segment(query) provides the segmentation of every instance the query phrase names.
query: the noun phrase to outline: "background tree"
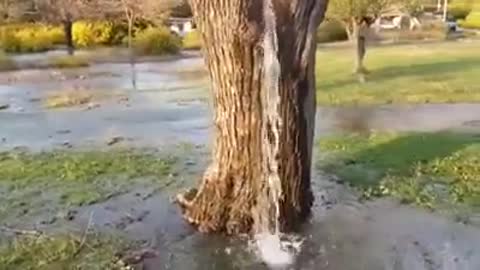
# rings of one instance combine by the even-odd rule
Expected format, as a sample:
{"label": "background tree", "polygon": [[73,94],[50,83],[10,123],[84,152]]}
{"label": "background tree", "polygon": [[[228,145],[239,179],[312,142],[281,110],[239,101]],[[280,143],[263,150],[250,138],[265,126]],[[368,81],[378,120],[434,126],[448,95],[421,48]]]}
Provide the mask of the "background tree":
{"label": "background tree", "polygon": [[22,20],[27,19],[34,13],[34,5],[33,1],[29,0],[0,0],[0,23],[6,23],[18,20]]}
{"label": "background tree", "polygon": [[34,0],[38,15],[44,20],[53,23],[59,23],[63,26],[68,55],[74,55],[73,27],[74,22],[81,19],[92,18],[99,15],[99,11],[94,9],[93,1],[85,0]]}
{"label": "background tree", "polygon": [[421,27],[421,24],[419,18],[420,16],[423,12],[423,7],[422,0],[402,0],[403,9],[404,9],[406,13],[410,16],[410,30],[412,30],[416,28],[417,27]]}
{"label": "background tree", "polygon": [[276,229],[291,230],[308,216],[313,199],[310,185],[311,165],[315,112],[315,80],[316,30],[324,16],[328,0],[190,0],[191,6],[204,46],[204,53],[211,80],[215,111],[215,141],[212,162],[206,171],[199,189],[193,189],[176,197],[187,220],[203,231],[220,231],[230,233],[271,231]]}
{"label": "background tree", "polygon": [[374,22],[376,18],[380,16],[383,11],[394,3],[394,0],[330,0],[327,16],[328,17],[342,22],[348,34],[349,38],[355,45],[356,50],[354,71],[357,73],[363,73],[367,71],[364,65],[364,60],[366,53],[366,42],[370,25]]}
{"label": "background tree", "polygon": [[169,15],[171,10],[179,4],[179,0],[97,0],[98,6],[97,4],[98,9],[103,10],[107,17],[113,17],[117,15],[122,15],[127,22],[128,26],[127,42],[130,56],[131,74],[132,86],[136,90],[135,56],[133,46],[133,28],[136,21],[142,19],[153,23],[160,24],[165,22]]}
{"label": "background tree", "polygon": [[171,14],[174,17],[189,17],[193,16],[190,6],[186,0],[179,0],[179,3],[172,9]]}
{"label": "background tree", "polygon": [[100,9],[107,13],[111,17],[119,14],[123,15],[128,25],[128,48],[132,50],[133,34],[133,28],[136,21],[142,19],[153,23],[160,24],[164,23],[173,8],[177,6],[182,1],[176,0],[98,0],[100,3]]}

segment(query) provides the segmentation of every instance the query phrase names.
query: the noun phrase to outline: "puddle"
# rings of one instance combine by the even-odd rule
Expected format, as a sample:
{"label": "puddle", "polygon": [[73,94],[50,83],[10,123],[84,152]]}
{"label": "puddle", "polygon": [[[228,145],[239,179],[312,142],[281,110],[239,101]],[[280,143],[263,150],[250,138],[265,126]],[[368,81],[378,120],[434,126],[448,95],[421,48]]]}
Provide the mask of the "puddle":
{"label": "puddle", "polygon": [[[212,129],[212,112],[202,67],[202,60],[197,57],[162,63],[142,63],[137,65],[137,90],[131,90],[130,65],[116,63],[95,65],[88,68],[56,71],[52,80],[52,70],[35,70],[0,73],[0,103],[9,103],[11,107],[0,112],[0,150],[24,145],[31,149],[47,149],[67,143],[75,147],[87,145],[108,147],[106,142],[113,137],[132,138],[132,146],[157,147],[179,143],[206,144],[210,141]],[[360,203],[352,192],[345,187],[332,183],[317,175],[313,180],[316,199],[313,216],[300,235],[303,240],[300,252],[288,269],[363,270],[480,270],[480,228],[455,223],[431,213],[397,204],[388,200],[380,200],[365,204]],[[171,204],[168,192],[159,192],[143,188],[138,188],[102,203],[79,209],[74,222],[80,226],[87,223],[92,212],[95,225],[99,228],[122,231],[158,252],[158,257],[145,259],[143,267],[147,270],[168,269],[270,269],[253,252],[247,240],[198,234],[183,222],[176,206]],[[337,132],[402,131],[439,131],[443,130],[480,131],[480,104],[450,104],[440,105],[429,104],[412,106],[388,106],[353,108],[318,108],[316,136],[330,135]],[[46,91],[65,89],[73,86],[86,87],[100,91],[124,90],[128,100],[103,102],[98,108],[87,110],[83,107],[54,110],[45,110],[39,101]],[[193,184],[180,181],[178,188]],[[198,178],[201,169],[194,172]]]}
{"label": "puddle", "polygon": [[245,238],[228,238],[221,236],[204,235],[197,233],[189,226],[184,223],[176,206],[172,204],[167,194],[146,189],[139,189],[117,197],[109,201],[81,209],[76,219],[77,223],[86,224],[93,212],[95,226],[123,231],[149,249],[154,250],[157,256],[145,259],[141,269],[216,269],[220,270],[241,269],[261,269],[336,270],[340,269],[353,270],[480,270],[480,232],[478,228],[455,223],[432,213],[400,205],[387,199],[377,200],[366,204],[360,203],[356,196],[345,187],[326,180],[323,176],[317,175],[314,179],[314,191],[317,199],[313,211],[314,215],[297,237],[302,244],[298,246],[299,252],[295,257],[285,257],[293,263],[287,267],[274,267],[275,263],[282,262],[280,257],[283,253],[268,245],[268,241],[264,241],[263,256],[267,256],[270,260],[269,266],[256,255],[259,251]]}

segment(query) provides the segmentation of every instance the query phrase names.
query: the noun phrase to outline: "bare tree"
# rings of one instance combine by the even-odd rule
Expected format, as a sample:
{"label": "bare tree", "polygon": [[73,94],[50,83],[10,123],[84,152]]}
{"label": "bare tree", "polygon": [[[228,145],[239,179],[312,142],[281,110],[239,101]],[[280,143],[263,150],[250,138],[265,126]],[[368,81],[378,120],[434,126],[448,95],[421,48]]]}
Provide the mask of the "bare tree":
{"label": "bare tree", "polygon": [[94,10],[93,1],[89,0],[34,0],[36,5],[37,12],[43,20],[54,23],[60,23],[63,25],[68,54],[73,55],[74,54],[73,29],[73,23],[79,19],[92,18],[97,16],[98,12]]}
{"label": "bare tree", "polygon": [[185,218],[201,231],[235,233],[293,229],[309,215],[313,199],[310,184],[315,112],[315,78],[316,30],[324,16],[328,0],[190,0],[195,19],[202,37],[205,57],[211,80],[215,111],[215,143],[212,162],[206,171],[199,189],[192,189],[177,196],[177,202],[181,205]]}
{"label": "bare tree", "polygon": [[33,7],[34,9],[33,1],[29,0],[0,0],[0,23],[5,23],[17,20],[21,20],[33,13]]}
{"label": "bare tree", "polygon": [[394,3],[394,0],[331,0],[328,11],[327,16],[343,23],[350,39],[355,45],[356,50],[355,59],[355,66],[354,71],[361,74],[367,71],[364,65],[364,60],[366,53],[366,44],[369,26],[380,16],[383,11]]}
{"label": "bare tree", "polygon": [[133,31],[133,27],[136,21],[140,19],[148,20],[148,21],[156,23],[162,23],[167,19],[171,9],[180,3],[178,0],[97,0],[100,4],[100,9],[110,14],[110,16],[117,14],[123,15],[128,25],[128,47],[132,49]]}
{"label": "bare tree", "polygon": [[423,8],[422,1],[420,0],[402,0],[403,7],[406,12],[409,16],[410,24],[410,30],[414,30],[416,28],[421,27],[421,24],[419,18],[420,16],[423,12]]}
{"label": "bare tree", "polygon": [[141,19],[156,23],[163,23],[168,17],[170,10],[180,3],[178,0],[95,0],[97,3],[98,9],[103,10],[107,16],[123,15],[128,25],[128,46],[130,57],[130,61],[132,77],[132,85],[133,89],[136,89],[135,58],[133,48],[133,28],[136,21]]}

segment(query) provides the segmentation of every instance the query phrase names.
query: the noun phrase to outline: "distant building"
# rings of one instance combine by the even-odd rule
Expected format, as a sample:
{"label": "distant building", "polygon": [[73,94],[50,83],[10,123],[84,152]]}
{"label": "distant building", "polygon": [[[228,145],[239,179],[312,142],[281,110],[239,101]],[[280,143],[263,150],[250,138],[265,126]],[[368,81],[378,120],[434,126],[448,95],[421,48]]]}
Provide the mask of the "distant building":
{"label": "distant building", "polygon": [[168,19],[168,24],[171,31],[176,33],[181,36],[183,36],[188,33],[194,30],[195,30],[196,27],[193,21],[193,18],[188,18],[172,17]]}

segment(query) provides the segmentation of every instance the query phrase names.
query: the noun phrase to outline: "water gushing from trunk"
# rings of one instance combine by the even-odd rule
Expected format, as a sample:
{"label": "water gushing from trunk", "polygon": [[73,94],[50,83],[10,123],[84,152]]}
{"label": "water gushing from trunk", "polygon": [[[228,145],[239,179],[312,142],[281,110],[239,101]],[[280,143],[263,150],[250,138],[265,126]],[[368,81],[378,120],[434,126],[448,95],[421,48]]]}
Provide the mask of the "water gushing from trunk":
{"label": "water gushing from trunk", "polygon": [[264,108],[262,134],[265,142],[262,151],[265,156],[265,171],[266,187],[258,200],[260,204],[256,227],[257,236],[255,240],[258,248],[258,252],[263,261],[269,265],[276,268],[278,267],[282,268],[293,263],[294,255],[292,250],[298,250],[302,242],[293,242],[281,235],[280,220],[280,201],[282,197],[282,184],[279,171],[280,141],[280,132],[284,123],[281,114],[281,96],[280,89],[281,67],[278,57],[279,49],[277,31],[277,20],[273,0],[263,0],[264,32],[263,46],[264,54],[264,82],[263,95],[262,99]]}
{"label": "water gushing from trunk", "polygon": [[263,133],[266,142],[263,146],[263,152],[266,156],[264,167],[265,165],[267,169],[266,174],[268,199],[268,203],[263,207],[269,209],[265,224],[261,224],[260,230],[263,232],[279,232],[279,226],[280,208],[279,201],[282,193],[281,178],[280,180],[278,159],[280,147],[280,130],[283,124],[280,113],[280,77],[281,69],[278,57],[278,39],[276,31],[276,20],[274,8],[272,0],[264,0],[264,21],[265,25],[263,46],[264,48],[264,110]]}

